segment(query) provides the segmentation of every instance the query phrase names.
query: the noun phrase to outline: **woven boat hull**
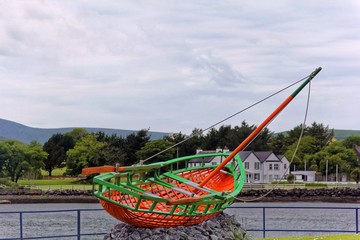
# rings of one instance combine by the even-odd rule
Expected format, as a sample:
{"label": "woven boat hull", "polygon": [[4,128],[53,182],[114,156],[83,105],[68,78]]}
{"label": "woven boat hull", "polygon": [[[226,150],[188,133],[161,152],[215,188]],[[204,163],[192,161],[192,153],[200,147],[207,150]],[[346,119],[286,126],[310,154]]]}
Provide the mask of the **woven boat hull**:
{"label": "woven boat hull", "polygon": [[102,206],[110,215],[119,220],[134,226],[147,228],[168,227],[189,226],[198,224],[211,218],[220,213],[218,212],[214,213],[195,216],[184,216],[163,214],[142,212],[135,211],[127,209],[111,203],[107,201],[99,200]]}
{"label": "woven boat hull", "polygon": [[[245,172],[239,155],[233,159],[232,163],[227,165],[224,169],[216,173],[212,178],[205,186],[201,187],[199,185],[206,177],[214,171],[217,165],[206,165],[205,163],[195,166],[188,166],[189,161],[193,159],[206,159],[210,157],[226,158],[230,153],[216,153],[212,154],[194,155],[171,160],[158,164],[153,177],[148,177],[148,169],[144,170],[143,178],[137,174],[135,180],[134,171],[125,171],[121,173],[109,173],[100,175],[94,178],[94,194],[98,197],[103,208],[112,216],[121,221],[135,226],[151,228],[160,227],[166,227],[187,226],[194,225],[209,219],[215,216],[232,204],[235,198],[242,188],[245,177]],[[187,166],[180,169],[175,170],[171,167],[181,164],[181,163]],[[164,168],[170,170],[165,172]]]}

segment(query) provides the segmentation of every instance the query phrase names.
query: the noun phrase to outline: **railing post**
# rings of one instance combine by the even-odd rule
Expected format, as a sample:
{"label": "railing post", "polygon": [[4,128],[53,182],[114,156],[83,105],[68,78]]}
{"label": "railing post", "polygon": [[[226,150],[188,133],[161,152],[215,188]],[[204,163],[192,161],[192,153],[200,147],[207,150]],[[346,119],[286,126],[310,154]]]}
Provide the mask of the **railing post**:
{"label": "railing post", "polygon": [[24,239],[23,238],[23,225],[22,212],[18,213],[20,214],[19,218],[20,224],[20,240]]}
{"label": "railing post", "polygon": [[81,220],[80,210],[77,210],[77,239],[80,240],[81,238],[81,223],[80,218]]}
{"label": "railing post", "polygon": [[266,207],[263,207],[263,238],[267,237],[266,236],[266,226],[265,228],[266,220],[265,221],[266,216],[265,211]]}
{"label": "railing post", "polygon": [[359,232],[359,210],[358,212],[359,208],[356,208],[355,211],[356,215],[355,220],[356,218],[356,234],[360,233]]}

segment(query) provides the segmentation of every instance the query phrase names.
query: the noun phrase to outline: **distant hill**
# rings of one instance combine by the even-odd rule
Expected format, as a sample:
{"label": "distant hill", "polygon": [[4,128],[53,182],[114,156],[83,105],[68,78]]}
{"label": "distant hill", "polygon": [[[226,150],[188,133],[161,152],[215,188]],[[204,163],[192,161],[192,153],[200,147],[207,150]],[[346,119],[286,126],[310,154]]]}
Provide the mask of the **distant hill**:
{"label": "distant hill", "polygon": [[[338,140],[343,140],[348,137],[353,136],[360,136],[360,130],[348,130],[338,129],[334,129],[334,138]],[[276,135],[279,134],[284,134],[285,136],[289,133],[286,131],[282,132],[273,133]]]}
{"label": "distant hill", "polygon": [[334,129],[334,137],[339,140],[342,140],[350,136],[360,136],[360,130],[348,130]]}
{"label": "distant hill", "polygon": [[[24,143],[29,143],[34,140],[39,142],[39,143],[43,144],[54,134],[60,133],[64,134],[73,130],[76,127],[62,128],[48,128],[50,129],[42,128],[34,128],[30,127],[11,121],[3,119],[0,119],[0,141],[3,141],[7,139],[15,139]],[[114,134],[120,137],[125,137],[133,133],[135,133],[138,131],[132,130],[115,129],[105,128],[87,128],[83,127],[89,132],[94,133],[101,131],[108,135],[112,135]],[[161,132],[155,132],[149,131],[150,138],[153,140],[161,139],[165,136],[169,135],[169,133]]]}

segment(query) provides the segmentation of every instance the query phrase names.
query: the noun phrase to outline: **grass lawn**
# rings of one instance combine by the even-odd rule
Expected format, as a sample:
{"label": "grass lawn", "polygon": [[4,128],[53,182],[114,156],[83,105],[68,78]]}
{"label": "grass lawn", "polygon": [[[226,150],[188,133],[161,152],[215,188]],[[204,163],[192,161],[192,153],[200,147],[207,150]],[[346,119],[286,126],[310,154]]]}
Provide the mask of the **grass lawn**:
{"label": "grass lawn", "polygon": [[87,184],[79,183],[78,179],[41,179],[39,180],[20,180],[19,179],[18,184],[29,187],[33,189],[49,190],[50,189],[54,190],[61,189],[68,189],[87,190],[92,189],[92,185],[91,184]]}
{"label": "grass lawn", "polygon": [[18,184],[25,185],[78,185],[77,179],[38,179],[36,180],[20,180],[19,179]]}
{"label": "grass lawn", "polygon": [[[64,168],[57,168],[52,171],[52,176],[63,176],[64,172],[65,174],[66,168],[67,167],[62,167]],[[41,174],[44,176],[48,176],[49,174],[49,172],[45,170],[41,169]]]}
{"label": "grass lawn", "polygon": [[263,240],[360,240],[360,235],[356,234],[346,234],[344,235],[338,235],[320,236],[312,236],[294,237],[288,237],[274,238],[270,238],[260,239]]}

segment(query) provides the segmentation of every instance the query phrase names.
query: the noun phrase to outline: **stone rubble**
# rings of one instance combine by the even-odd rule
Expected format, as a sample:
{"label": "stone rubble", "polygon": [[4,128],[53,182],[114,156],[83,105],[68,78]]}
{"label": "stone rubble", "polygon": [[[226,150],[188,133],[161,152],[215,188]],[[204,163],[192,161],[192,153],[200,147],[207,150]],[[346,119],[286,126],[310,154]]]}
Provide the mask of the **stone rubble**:
{"label": "stone rubble", "polygon": [[234,216],[231,216],[225,213],[221,213],[213,218],[203,222],[197,225],[184,227],[183,225],[175,228],[155,228],[153,229],[136,227],[123,223],[116,225],[109,233],[104,236],[104,240],[122,240],[126,239],[131,240],[247,240],[246,231],[242,228],[240,223],[236,220]]}

